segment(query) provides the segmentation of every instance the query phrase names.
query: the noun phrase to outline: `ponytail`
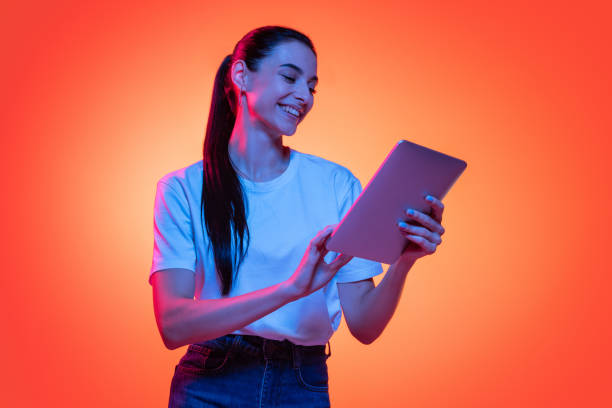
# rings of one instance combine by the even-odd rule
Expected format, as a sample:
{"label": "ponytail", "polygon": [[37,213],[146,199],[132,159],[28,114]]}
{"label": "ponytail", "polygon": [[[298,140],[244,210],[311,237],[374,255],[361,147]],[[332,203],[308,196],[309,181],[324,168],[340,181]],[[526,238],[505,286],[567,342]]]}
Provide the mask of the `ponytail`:
{"label": "ponytail", "polygon": [[[207,232],[213,249],[216,268],[222,287],[222,295],[227,296],[234,280],[234,265],[238,269],[246,254],[250,237],[246,220],[244,195],[237,174],[230,161],[228,147],[229,141],[236,118],[236,109],[234,92],[229,77],[229,71],[232,61],[232,55],[228,55],[223,61],[217,72],[214,84],[211,104],[203,149],[203,181],[201,203]],[[246,230],[247,237],[246,247],[243,239]],[[240,248],[240,252],[233,250],[234,246]]]}

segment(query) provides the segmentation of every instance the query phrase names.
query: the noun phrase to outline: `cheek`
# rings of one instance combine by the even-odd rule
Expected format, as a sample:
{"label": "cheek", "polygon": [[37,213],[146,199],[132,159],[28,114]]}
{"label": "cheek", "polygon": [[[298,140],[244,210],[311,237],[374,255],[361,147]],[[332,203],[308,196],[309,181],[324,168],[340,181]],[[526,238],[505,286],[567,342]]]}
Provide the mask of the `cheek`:
{"label": "cheek", "polygon": [[276,101],[264,94],[260,94],[253,97],[250,104],[252,108],[253,112],[259,115],[268,115],[271,113],[273,113],[276,108]]}

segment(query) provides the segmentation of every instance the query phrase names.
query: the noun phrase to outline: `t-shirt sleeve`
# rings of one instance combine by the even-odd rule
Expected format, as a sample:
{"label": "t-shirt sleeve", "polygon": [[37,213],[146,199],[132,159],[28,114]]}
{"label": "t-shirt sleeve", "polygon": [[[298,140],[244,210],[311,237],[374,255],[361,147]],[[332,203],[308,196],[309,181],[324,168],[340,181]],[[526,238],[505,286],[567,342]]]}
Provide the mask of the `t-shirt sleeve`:
{"label": "t-shirt sleeve", "polygon": [[170,268],[184,268],[195,272],[196,260],[196,253],[192,226],[187,199],[184,193],[179,193],[180,189],[176,189],[165,181],[158,181],[155,195],[154,214],[154,243],[152,264],[149,276],[149,284],[152,274],[159,270]]}
{"label": "t-shirt sleeve", "polygon": [[[377,275],[381,274],[383,271],[381,263],[374,261],[353,256],[352,260],[342,267],[335,276],[338,283],[353,282],[370,278]],[[360,181],[355,177],[349,174],[342,189],[343,193],[337,196],[340,198],[339,205],[339,222],[344,217],[360,194],[361,194],[362,188]]]}

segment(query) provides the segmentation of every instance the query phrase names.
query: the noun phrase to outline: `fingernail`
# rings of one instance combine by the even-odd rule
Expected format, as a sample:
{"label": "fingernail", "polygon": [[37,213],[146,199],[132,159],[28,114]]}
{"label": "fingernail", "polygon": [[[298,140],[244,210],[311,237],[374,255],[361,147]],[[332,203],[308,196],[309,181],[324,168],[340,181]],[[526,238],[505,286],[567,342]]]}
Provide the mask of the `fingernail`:
{"label": "fingernail", "polygon": [[414,215],[414,210],[410,209],[406,212],[409,213],[407,214]]}
{"label": "fingernail", "polygon": [[429,195],[427,195],[426,198],[427,201],[431,202],[433,201],[433,197]]}
{"label": "fingernail", "polygon": [[407,228],[408,226],[408,224],[402,221],[398,222],[398,225],[404,228]]}

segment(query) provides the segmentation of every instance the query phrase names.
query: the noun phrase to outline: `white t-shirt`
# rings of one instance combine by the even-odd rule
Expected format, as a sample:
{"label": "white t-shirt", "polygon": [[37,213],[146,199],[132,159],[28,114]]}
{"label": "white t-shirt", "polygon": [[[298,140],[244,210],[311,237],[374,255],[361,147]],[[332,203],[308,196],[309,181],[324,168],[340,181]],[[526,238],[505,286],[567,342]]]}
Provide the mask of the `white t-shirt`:
{"label": "white t-shirt", "polygon": [[[288,279],[297,268],[310,241],[327,225],[338,223],[348,211],[362,190],[361,183],[347,168],[322,158],[291,149],[289,166],[278,178],[264,182],[254,182],[239,176],[248,201],[245,205],[250,235],[248,251],[233,282],[229,297],[233,297],[277,284]],[[153,259],[149,277],[158,270],[173,268],[189,269],[195,273],[195,299],[221,299],[221,287],[215,266],[212,246],[201,218],[201,200],[203,165],[202,160],[166,175],[157,182],[154,212],[154,242]],[[254,335],[277,340],[286,339],[300,345],[325,345],[341,322],[341,311],[336,282],[351,282],[366,279],[382,273],[382,265],[377,262],[355,257],[343,267],[327,285],[309,295],[287,304],[233,333]],[[330,262],[338,253],[329,252],[324,260]]]}

